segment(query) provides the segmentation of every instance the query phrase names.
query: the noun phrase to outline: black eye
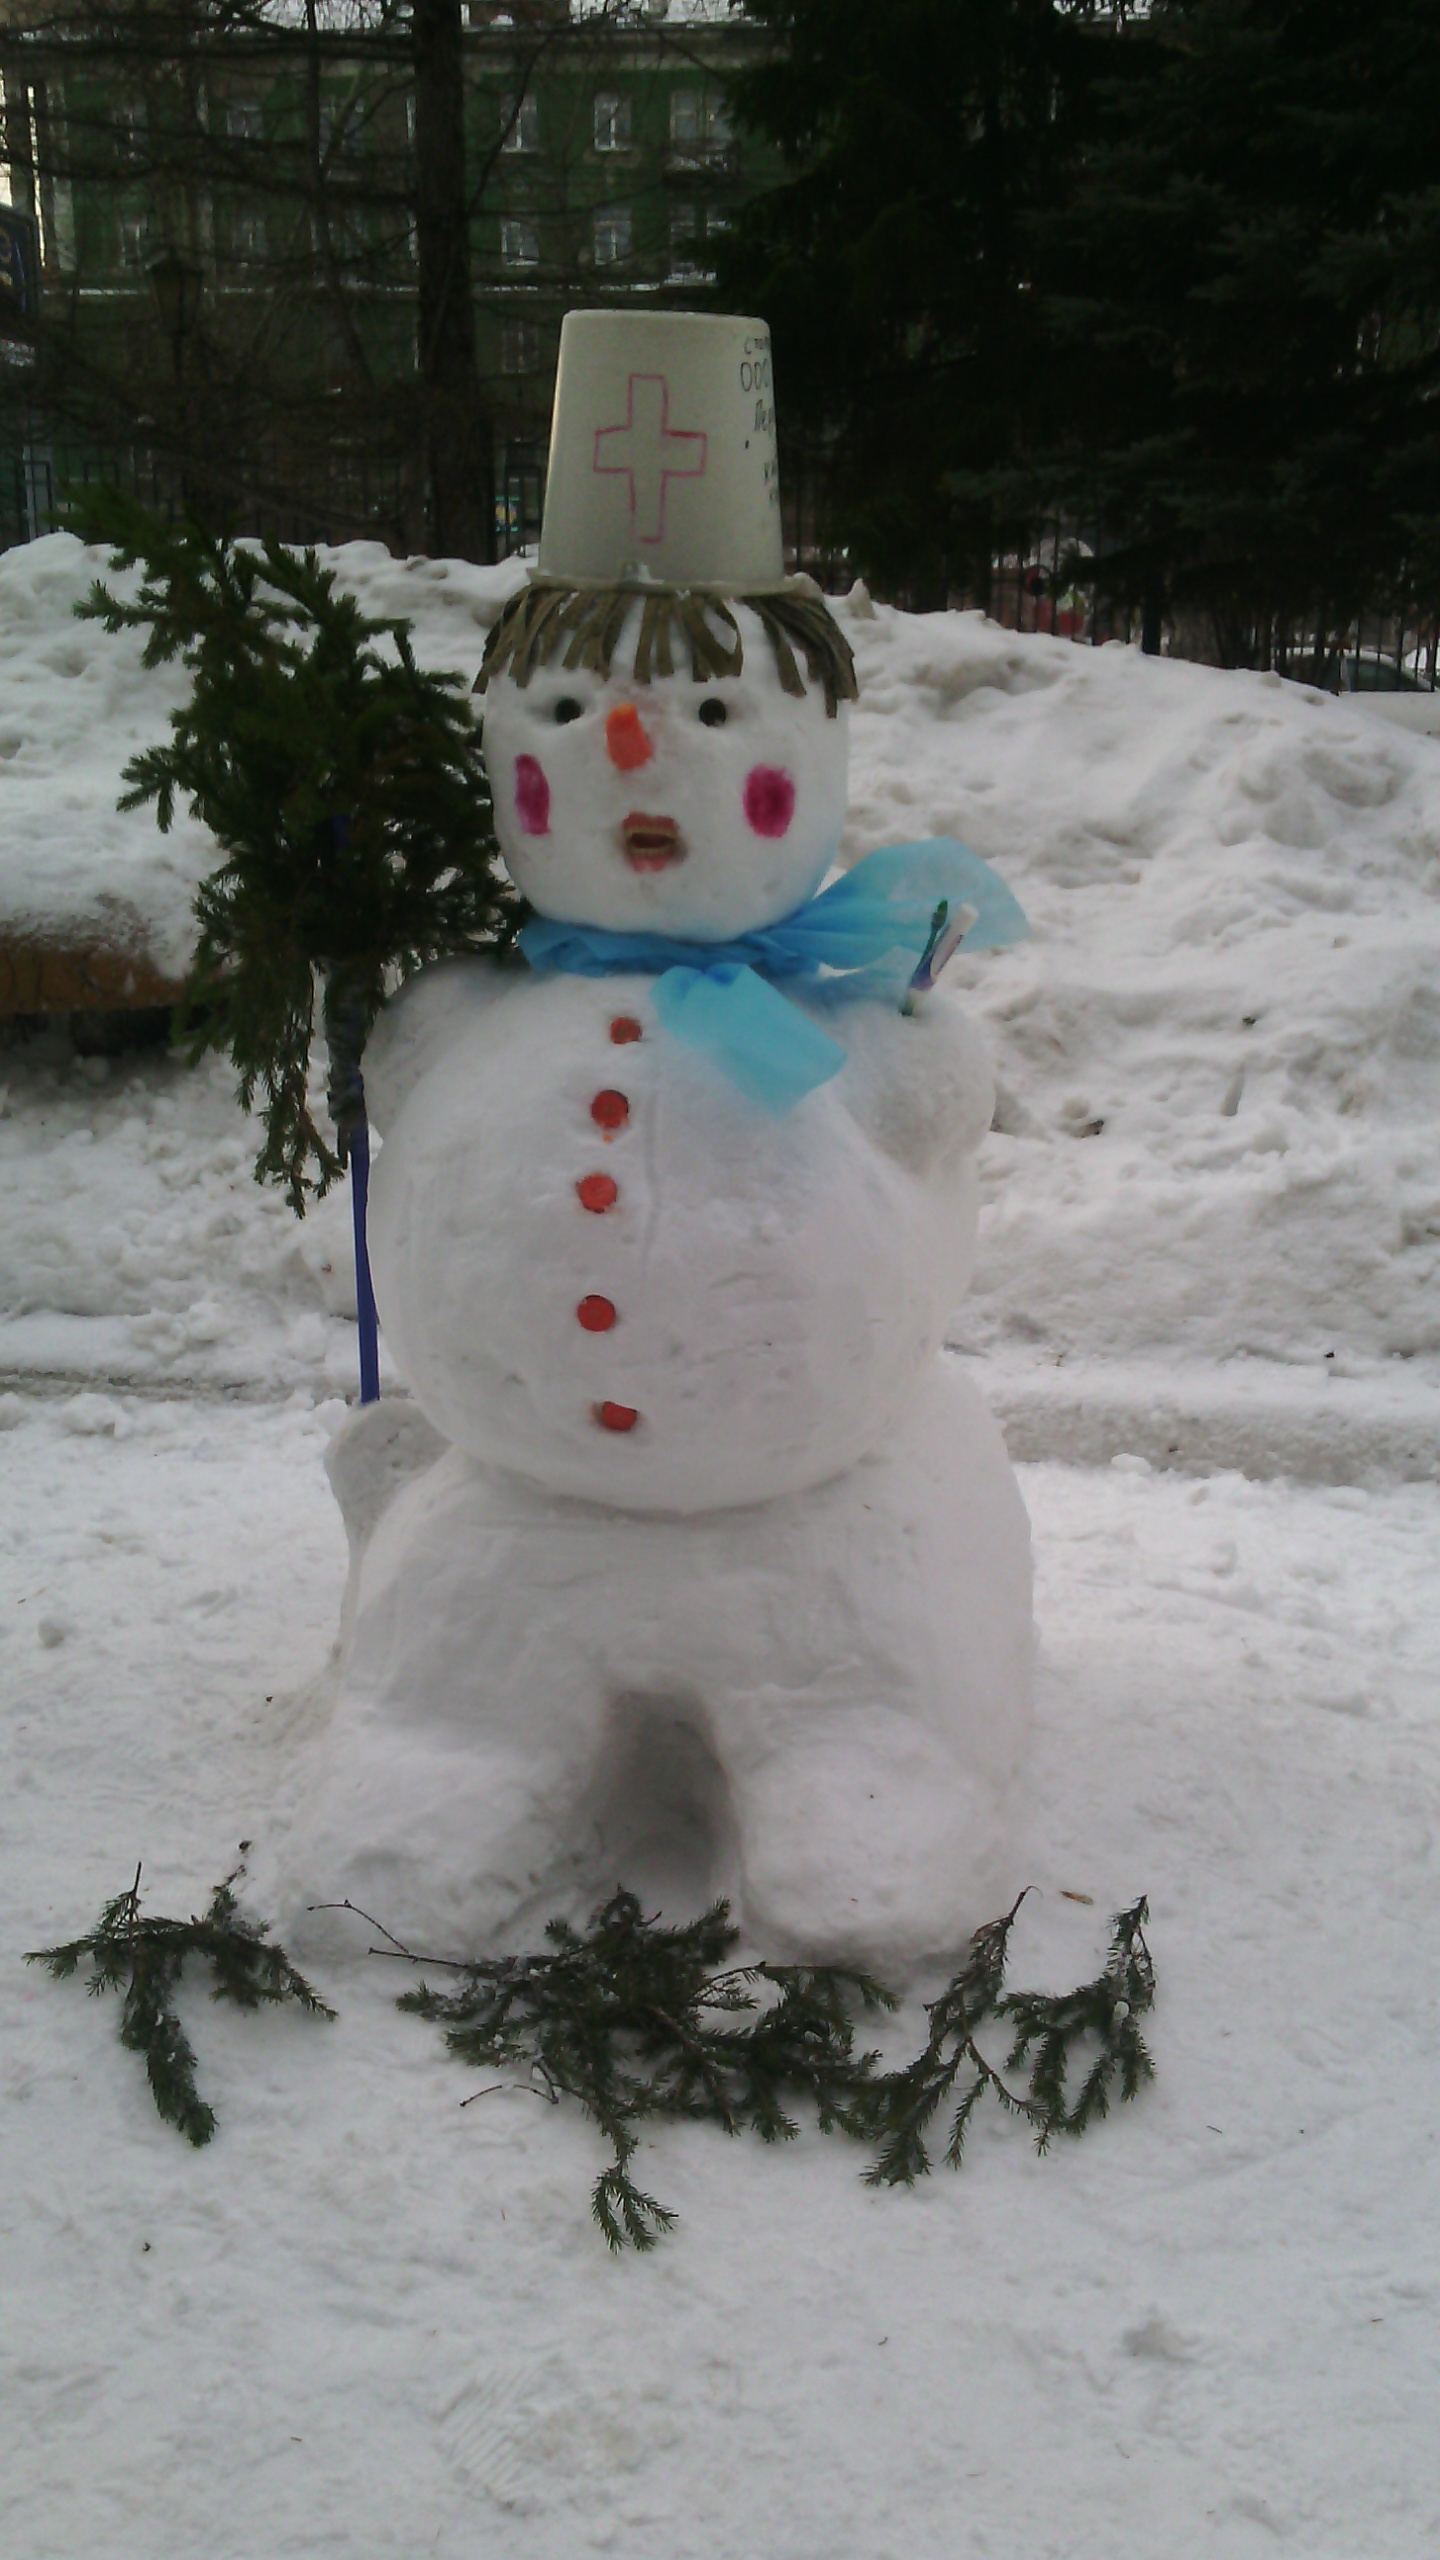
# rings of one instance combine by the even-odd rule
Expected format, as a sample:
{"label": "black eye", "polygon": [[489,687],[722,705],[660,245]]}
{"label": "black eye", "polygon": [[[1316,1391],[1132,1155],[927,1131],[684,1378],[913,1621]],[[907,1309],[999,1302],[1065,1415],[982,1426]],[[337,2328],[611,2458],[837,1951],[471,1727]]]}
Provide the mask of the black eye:
{"label": "black eye", "polygon": [[728,718],[727,705],[719,698],[709,697],[700,706],[698,715],[701,723],[709,727],[718,727],[725,724]]}
{"label": "black eye", "polygon": [[573,697],[563,697],[555,703],[553,716],[556,724],[564,724],[575,720],[583,716],[584,705]]}

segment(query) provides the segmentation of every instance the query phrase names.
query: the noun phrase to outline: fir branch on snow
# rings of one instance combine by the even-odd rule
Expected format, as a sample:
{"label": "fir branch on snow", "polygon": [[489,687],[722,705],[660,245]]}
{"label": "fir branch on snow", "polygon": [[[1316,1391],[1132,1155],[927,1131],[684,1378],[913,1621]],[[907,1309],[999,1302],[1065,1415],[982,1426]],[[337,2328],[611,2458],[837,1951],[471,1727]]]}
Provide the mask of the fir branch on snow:
{"label": "fir branch on snow", "polygon": [[893,2008],[895,1998],[867,1975],[850,1969],[762,1964],[725,1967],[739,1937],[722,1900],[695,1920],[674,1927],[644,1916],[636,1896],[621,1889],[596,1913],[583,1934],[558,1919],[547,1926],[548,1952],[461,1964],[417,1956],[392,1937],[381,1952],[459,1975],[457,1987],[445,1993],[425,1985],[401,1997],[398,2006],[443,2025],[447,2047],[461,2061],[480,2068],[507,2067],[534,2077],[555,2103],[567,2095],[578,2103],[610,2144],[614,2156],[592,2190],[593,2215],[611,2250],[651,2248],[676,2217],[630,2176],[642,2124],[662,2119],[705,2120],[773,2142],[795,2138],[794,2105],[809,2102],[823,2131],[850,2130],[855,2098],[874,2072],[876,2055],[855,2052],[853,2013]]}
{"label": "fir branch on snow", "polygon": [[[1143,1898],[1115,1917],[1105,1966],[1094,1980],[1065,1995],[1004,1991],[1009,1936],[1022,1901],[975,1933],[964,1965],[928,2010],[929,2036],[913,2062],[883,2072],[877,2052],[855,2048],[857,2016],[897,2010],[899,1998],[863,1971],[842,1967],[727,1962],[740,1940],[723,1899],[692,1922],[668,1925],[620,1888],[580,1932],[561,1919],[547,1925],[545,1952],[466,1961],[419,1955],[352,1902],[316,1907],[353,1909],[387,1940],[371,1952],[456,1977],[450,1991],[421,1984],[397,2005],[443,2026],[448,2050],[468,2066],[509,2069],[555,2104],[575,2100],[608,2142],[613,2156],[592,2189],[592,2213],[610,2249],[651,2249],[676,2218],[630,2174],[646,2123],[703,2120],[771,2143],[796,2137],[798,2105],[811,2107],[819,2130],[880,2147],[866,2178],[871,2185],[911,2184],[931,2167],[927,2138],[937,2117],[950,2113],[944,2159],[958,2169],[971,2116],[985,2094],[1032,2127],[1041,2152],[1057,2132],[1077,2136],[1155,2076],[1139,2024],[1156,1996]],[[198,2146],[212,2138],[216,2118],[196,2089],[195,2058],[174,2006],[187,1957],[204,1957],[213,1972],[212,1996],[249,2009],[290,2000],[325,2019],[335,2014],[233,1897],[239,1867],[217,1887],[204,1916],[183,1921],[141,1916],[140,1871],[85,1937],[27,1955],[64,1980],[88,1963],[91,1994],[122,1992],[121,2043],[143,2054],[158,2112]],[[1012,2035],[1003,2067],[986,2057],[976,2031],[988,2022],[1007,2024]],[[1084,2058],[1084,2077],[1071,2095],[1071,2068]]]}
{"label": "fir branch on snow", "polygon": [[[972,2115],[987,2091],[1005,2112],[1029,2123],[1042,2153],[1057,2132],[1077,2136],[1107,2112],[1116,2080],[1123,2100],[1132,2099],[1155,2070],[1137,2021],[1152,2007],[1156,1981],[1142,1928],[1149,1912],[1145,1897],[1114,1918],[1106,1963],[1100,1977],[1068,1994],[1006,1993],[1003,1988],[1010,1933],[1024,1893],[1006,1914],[974,1933],[966,1964],[927,2011],[931,2033],[915,2062],[876,2081],[865,2096],[874,2106],[866,2127],[882,2146],[867,2178],[870,2184],[911,2184],[931,2167],[926,2136],[937,2115],[954,2101],[944,2158],[958,2168]],[[976,2040],[976,2030],[989,2019],[1010,2023],[1014,2031],[1003,2068],[995,2067]],[[1088,2048],[1089,2066],[1075,2099],[1069,2097],[1070,2064]],[[1005,2075],[1029,2064],[1026,2084],[1018,2090]]]}
{"label": "fir branch on snow", "polygon": [[[927,2012],[930,2033],[914,2062],[882,2072],[876,2052],[855,2050],[855,2012],[895,2011],[899,1999],[867,1975],[845,1968],[725,1964],[739,1941],[724,1901],[680,1927],[644,1917],[636,1896],[620,1889],[580,1933],[561,1920],[547,1926],[550,1952],[467,1963],[418,1955],[351,1903],[388,1941],[370,1951],[459,1977],[451,1992],[420,1986],[397,2005],[444,2026],[447,2048],[467,2065],[520,2072],[554,2101],[574,2098],[609,2142],[614,2156],[594,2187],[591,2210],[610,2248],[651,2248],[675,2217],[630,2176],[642,2124],[658,2120],[705,2120],[770,2141],[794,2138],[796,2103],[811,2104],[820,2130],[878,2146],[868,2184],[911,2184],[931,2167],[927,2138],[938,2116],[950,2115],[944,2159],[958,2169],[970,2120],[985,2095],[1031,2127],[1042,2153],[1057,2132],[1077,2136],[1107,2112],[1115,2086],[1129,2100],[1155,2072],[1138,2023],[1154,2003],[1154,1971],[1143,1934],[1145,1899],[1115,1917],[1105,1966],[1097,1979],[1065,1995],[1004,1991],[1010,1933],[1024,1897],[973,1935],[965,1963]],[[1011,2029],[1004,2066],[991,2062],[976,2037],[987,2021]],[[1085,2078],[1072,2098],[1069,2072],[1085,2056]],[[1029,2066],[1020,2087],[1009,2075]]]}
{"label": "fir branch on snow", "polygon": [[27,1953],[25,1961],[44,1964],[56,1979],[69,1979],[88,1962],[90,1994],[121,1991],[120,2042],[143,2055],[158,2113],[198,2148],[209,2142],[217,2126],[213,2110],[198,2096],[195,2055],[174,2006],[187,1958],[204,1958],[212,1968],[212,1997],[247,2010],[293,2000],[313,2016],[329,2019],[335,2015],[260,1924],[245,1918],[231,1890],[244,1870],[239,1866],[215,1889],[205,1915],[184,1921],[140,1915],[140,1866],[131,1886],[106,1904],[93,1931],[74,1941]]}
{"label": "fir branch on snow", "polygon": [[[1040,2112],[1036,2143],[1042,2151],[1055,2131],[1077,2136],[1107,2114],[1117,2079],[1121,2101],[1131,2101],[1156,2072],[1138,2022],[1154,2005],[1155,1987],[1153,1963],[1143,1933],[1149,1902],[1144,1897],[1113,1918],[1110,1948],[1100,1977],[1067,1995],[1007,1994],[999,2012],[1016,2027],[1005,2068],[1011,2070],[1035,2057],[1030,2064],[1029,2101]],[[1070,2062],[1083,2052],[1088,2038],[1092,2057],[1077,2095],[1070,2101],[1067,2087]]]}
{"label": "fir branch on snow", "polygon": [[[359,1055],[389,988],[430,960],[512,942],[520,908],[500,878],[476,728],[459,677],[418,667],[405,620],[367,617],[311,549],[299,553],[273,540],[239,543],[195,525],[166,526],[120,492],[95,485],[73,496],[68,522],[83,540],[110,546],[114,571],[142,568],[138,593],[124,600],[98,580],[77,611],[111,631],[144,630],[146,667],[179,660],[193,678],[189,698],[171,717],[171,740],[137,754],[126,767],[123,809],[151,802],[163,832],[183,802],[215,835],[223,859],[197,892],[198,943],[186,996],[193,1057],[212,1047],[231,1055],[245,1109],[259,1097],[265,1126],[256,1179],[281,1183],[298,1215],[343,1169],[349,1130],[363,1113]],[[333,1146],[309,1106],[308,1077],[319,990],[332,1042]]]}

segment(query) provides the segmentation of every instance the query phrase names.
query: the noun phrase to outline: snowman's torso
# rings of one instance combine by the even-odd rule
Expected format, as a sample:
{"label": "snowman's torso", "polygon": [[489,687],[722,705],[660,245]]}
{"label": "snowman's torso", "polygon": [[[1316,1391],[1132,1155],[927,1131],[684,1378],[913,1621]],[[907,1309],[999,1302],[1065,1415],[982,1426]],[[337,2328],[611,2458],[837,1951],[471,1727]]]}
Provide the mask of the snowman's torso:
{"label": "snowman's torso", "polygon": [[430,1418],[462,1450],[564,1494],[638,1510],[698,1511],[760,1500],[818,1483],[886,1444],[903,1419],[965,1277],[974,1224],[973,1164],[950,1147],[927,1169],[887,1145],[885,1087],[925,1045],[897,1018],[879,1023],[875,1006],[852,1007],[834,1025],[852,1049],[842,1074],[775,1119],[657,1024],[648,977],[498,979],[479,963],[452,976],[424,1071],[388,1126],[373,1180],[371,1248],[381,1319],[403,1374]]}

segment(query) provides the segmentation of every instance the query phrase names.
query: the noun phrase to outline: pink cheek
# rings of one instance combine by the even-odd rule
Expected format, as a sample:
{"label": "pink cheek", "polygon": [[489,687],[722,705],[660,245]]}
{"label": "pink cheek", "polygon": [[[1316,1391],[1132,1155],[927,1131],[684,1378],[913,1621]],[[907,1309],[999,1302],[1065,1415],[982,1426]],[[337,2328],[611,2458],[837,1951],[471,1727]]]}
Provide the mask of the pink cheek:
{"label": "pink cheek", "polygon": [[515,761],[515,800],[517,814],[522,831],[531,836],[546,835],[550,830],[550,788],[542,767],[535,758],[527,754],[520,754]]}
{"label": "pink cheek", "polygon": [[744,788],[743,803],[746,818],[753,831],[762,836],[775,838],[784,835],[790,826],[795,806],[795,785],[789,774],[780,768],[757,766],[747,776]]}

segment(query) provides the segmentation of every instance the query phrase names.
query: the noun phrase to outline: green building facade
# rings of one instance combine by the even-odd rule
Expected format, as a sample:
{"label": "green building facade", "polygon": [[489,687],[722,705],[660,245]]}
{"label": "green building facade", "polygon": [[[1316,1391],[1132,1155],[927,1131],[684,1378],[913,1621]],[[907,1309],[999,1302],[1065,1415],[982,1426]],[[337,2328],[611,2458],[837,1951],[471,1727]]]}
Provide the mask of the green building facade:
{"label": "green building facade", "polygon": [[731,26],[699,24],[679,30],[612,29],[600,45],[586,36],[554,53],[524,88],[497,35],[479,50],[471,109],[478,151],[493,155],[492,203],[477,225],[474,246],[481,361],[497,432],[497,494],[508,542],[534,538],[560,321],[572,307],[692,307],[713,281],[716,246],[742,198],[770,174],[761,154],[735,138],[727,108],[725,74],[744,58],[747,38]]}
{"label": "green building facade", "polygon": [[[43,19],[8,16],[0,0],[0,206],[33,223],[39,247],[40,361],[28,386],[0,375],[0,444],[30,447],[53,478],[121,474],[148,497],[178,485],[178,449],[261,453],[250,480],[276,497],[240,513],[304,537],[375,530],[401,548],[423,548],[415,194],[415,95],[404,42],[394,35],[289,32],[271,47],[205,38],[181,61],[46,41]],[[712,283],[716,246],[739,203],[772,175],[773,160],[731,130],[725,86],[763,39],[715,5],[583,14],[556,0],[505,11],[471,0],[461,51],[477,384],[500,553],[536,538],[559,326],[570,307],[694,307]]]}

